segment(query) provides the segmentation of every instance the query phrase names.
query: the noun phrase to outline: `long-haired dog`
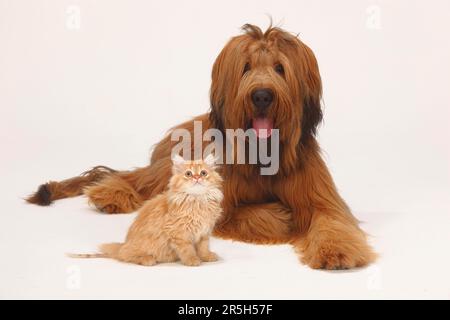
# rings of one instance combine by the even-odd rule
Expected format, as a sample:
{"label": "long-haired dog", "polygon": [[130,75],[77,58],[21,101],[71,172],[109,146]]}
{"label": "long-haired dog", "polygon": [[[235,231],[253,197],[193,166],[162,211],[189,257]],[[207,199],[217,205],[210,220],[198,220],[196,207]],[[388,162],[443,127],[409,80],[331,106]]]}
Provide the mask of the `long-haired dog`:
{"label": "long-haired dog", "polygon": [[[261,175],[258,164],[225,164],[221,171],[225,181],[223,203],[225,218],[215,229],[215,234],[220,237],[259,243],[291,243],[299,254],[302,262],[313,268],[342,269],[363,266],[373,261],[376,256],[367,242],[366,235],[359,227],[349,208],[338,193],[328,170],[321,157],[319,147],[315,137],[316,129],[322,118],[321,101],[322,86],[317,62],[311,49],[295,36],[276,27],[271,27],[265,32],[253,25],[244,25],[244,33],[231,39],[222,50],[213,65],[210,97],[211,111],[177,127],[193,131],[193,120],[202,121],[204,131],[210,128],[226,129],[251,128],[269,130],[279,128],[280,169],[276,175]],[[85,194],[100,211],[111,213],[131,212],[140,207],[144,201],[164,191],[171,175],[171,150],[174,144],[168,135],[155,146],[149,166],[131,171],[115,171],[106,167],[97,167],[77,177],[58,182],[49,182],[39,187],[38,191],[28,198],[29,202],[48,206],[53,200]]]}

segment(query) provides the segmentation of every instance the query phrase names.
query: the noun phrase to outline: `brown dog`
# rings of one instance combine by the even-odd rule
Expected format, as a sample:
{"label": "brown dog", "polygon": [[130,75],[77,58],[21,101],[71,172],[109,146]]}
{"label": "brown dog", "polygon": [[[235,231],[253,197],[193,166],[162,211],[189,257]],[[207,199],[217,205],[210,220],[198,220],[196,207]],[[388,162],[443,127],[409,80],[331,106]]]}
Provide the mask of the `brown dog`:
{"label": "brown dog", "polygon": [[[219,55],[213,67],[210,98],[211,111],[194,119],[203,122],[203,130],[216,127],[220,130],[255,127],[268,129],[279,128],[280,149],[280,169],[276,175],[268,176],[260,175],[259,166],[254,164],[224,165],[221,171],[225,181],[224,190],[224,207],[225,219],[216,227],[215,234],[221,237],[257,243],[292,243],[304,262],[313,268],[339,269],[363,266],[373,261],[375,256],[367,241],[365,233],[358,227],[358,223],[337,191],[329,172],[321,156],[315,136],[316,128],[322,118],[321,103],[321,81],[318,66],[313,52],[295,36],[280,29],[271,27],[264,33],[256,26],[244,25],[244,34],[232,38]],[[51,201],[84,193],[99,210],[109,213],[130,212],[140,207],[144,200],[159,194],[165,189],[171,174],[171,150],[174,144],[167,135],[154,149],[149,166],[131,171],[115,171],[105,167],[97,167],[80,176],[59,182],[50,182],[41,186],[36,193],[28,198],[29,202],[48,206]],[[193,120],[177,126],[193,132]]]}

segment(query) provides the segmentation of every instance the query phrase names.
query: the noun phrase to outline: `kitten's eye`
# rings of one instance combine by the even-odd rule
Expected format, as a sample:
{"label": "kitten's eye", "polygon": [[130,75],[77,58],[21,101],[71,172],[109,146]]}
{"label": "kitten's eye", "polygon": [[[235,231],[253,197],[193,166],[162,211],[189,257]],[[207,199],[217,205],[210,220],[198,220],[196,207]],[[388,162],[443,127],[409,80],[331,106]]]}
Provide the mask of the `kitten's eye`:
{"label": "kitten's eye", "polygon": [[250,64],[248,63],[246,63],[244,67],[243,74],[243,75],[249,71],[250,69]]}
{"label": "kitten's eye", "polygon": [[276,64],[274,68],[277,73],[281,75],[284,75],[284,67],[280,64]]}
{"label": "kitten's eye", "polygon": [[207,171],[205,170],[201,170],[200,175],[200,176],[205,177],[208,175]]}
{"label": "kitten's eye", "polygon": [[192,175],[193,175],[191,171],[186,171],[185,176],[188,177],[192,177]]}

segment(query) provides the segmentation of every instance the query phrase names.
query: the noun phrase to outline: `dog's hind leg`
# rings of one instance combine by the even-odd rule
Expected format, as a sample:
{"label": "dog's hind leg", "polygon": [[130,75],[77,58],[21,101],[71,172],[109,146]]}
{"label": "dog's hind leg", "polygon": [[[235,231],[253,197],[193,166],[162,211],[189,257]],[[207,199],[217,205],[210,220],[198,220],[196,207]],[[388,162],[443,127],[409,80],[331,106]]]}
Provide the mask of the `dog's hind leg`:
{"label": "dog's hind leg", "polygon": [[143,201],[148,199],[164,190],[171,175],[171,162],[170,158],[162,158],[148,166],[130,171],[117,171],[103,166],[99,166],[87,171],[79,176],[61,181],[51,181],[40,186],[36,192],[25,199],[30,203],[41,205],[49,205],[55,200],[78,196],[84,194],[88,197],[89,202],[99,210],[108,213],[127,213],[135,211],[142,205]]}
{"label": "dog's hind leg", "polygon": [[130,184],[119,175],[111,175],[92,185],[85,188],[84,192],[87,197],[90,204],[94,206],[100,211],[107,213],[127,213],[132,212],[139,208],[143,201],[142,197],[137,192]]}
{"label": "dog's hind leg", "polygon": [[171,175],[171,160],[168,158],[156,161],[147,167],[137,169],[133,171],[123,172],[109,176],[94,184],[85,188],[84,192],[87,196],[90,204],[94,206],[99,210],[108,213],[128,213],[137,210],[142,204],[146,200],[164,191]]}

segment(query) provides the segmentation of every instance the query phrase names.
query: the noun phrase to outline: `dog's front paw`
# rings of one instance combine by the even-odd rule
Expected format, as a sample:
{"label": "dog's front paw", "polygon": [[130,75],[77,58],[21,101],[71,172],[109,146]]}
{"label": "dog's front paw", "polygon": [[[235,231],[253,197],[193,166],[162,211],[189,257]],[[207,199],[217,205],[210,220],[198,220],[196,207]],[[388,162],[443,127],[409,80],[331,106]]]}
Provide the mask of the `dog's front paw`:
{"label": "dog's front paw", "polygon": [[348,269],[362,267],[370,263],[374,260],[375,256],[370,247],[366,245],[360,246],[350,243],[328,240],[329,241],[324,241],[310,248],[304,252],[301,258],[302,262],[314,269],[320,269],[335,270]]}

